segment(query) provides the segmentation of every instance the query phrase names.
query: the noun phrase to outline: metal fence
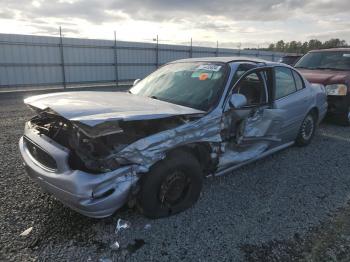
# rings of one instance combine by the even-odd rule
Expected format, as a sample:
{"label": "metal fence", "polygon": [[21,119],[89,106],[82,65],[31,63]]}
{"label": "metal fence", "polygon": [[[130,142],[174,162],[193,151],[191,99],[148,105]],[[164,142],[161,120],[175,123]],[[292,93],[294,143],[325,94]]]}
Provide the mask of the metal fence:
{"label": "metal fence", "polygon": [[25,88],[30,87],[68,86],[90,84],[109,84],[113,85],[143,77],[153,71],[162,64],[179,59],[192,57],[235,56],[258,57],[265,60],[276,61],[284,54],[257,50],[241,50],[237,49],[201,47],[191,45],[179,45],[159,44],[158,37],[154,43],[131,42],[119,41],[86,39],[55,37],[6,34],[0,34],[0,89],[19,87]]}

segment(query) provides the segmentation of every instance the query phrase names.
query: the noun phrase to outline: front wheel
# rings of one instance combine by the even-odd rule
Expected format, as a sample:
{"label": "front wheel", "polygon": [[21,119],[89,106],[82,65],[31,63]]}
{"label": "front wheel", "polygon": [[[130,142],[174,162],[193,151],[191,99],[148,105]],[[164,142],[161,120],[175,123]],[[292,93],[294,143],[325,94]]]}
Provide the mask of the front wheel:
{"label": "front wheel", "polygon": [[314,135],[316,128],[317,123],[316,122],[316,116],[311,111],[304,119],[300,128],[297,138],[295,142],[297,146],[304,146],[308,145],[311,141]]}
{"label": "front wheel", "polygon": [[186,151],[178,150],[168,154],[166,158],[157,163],[151,168],[150,172],[141,177],[141,186],[138,198],[138,205],[144,215],[150,218],[159,218],[169,216],[183,211],[192,206],[198,199],[201,191],[203,178],[200,166],[197,159],[190,153]]}
{"label": "front wheel", "polygon": [[341,116],[339,120],[340,124],[344,126],[349,126],[350,124],[350,106]]}

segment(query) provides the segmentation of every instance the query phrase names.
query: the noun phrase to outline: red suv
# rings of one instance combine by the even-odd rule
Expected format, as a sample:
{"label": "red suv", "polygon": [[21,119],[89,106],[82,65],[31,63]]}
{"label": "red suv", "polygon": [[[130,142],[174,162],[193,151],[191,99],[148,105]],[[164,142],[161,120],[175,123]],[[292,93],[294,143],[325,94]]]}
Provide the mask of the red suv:
{"label": "red suv", "polygon": [[336,48],[332,49],[318,50],[311,51],[305,55],[294,65],[309,82],[323,84],[327,90],[328,100],[328,114],[343,124],[348,125],[350,124],[350,48]]}

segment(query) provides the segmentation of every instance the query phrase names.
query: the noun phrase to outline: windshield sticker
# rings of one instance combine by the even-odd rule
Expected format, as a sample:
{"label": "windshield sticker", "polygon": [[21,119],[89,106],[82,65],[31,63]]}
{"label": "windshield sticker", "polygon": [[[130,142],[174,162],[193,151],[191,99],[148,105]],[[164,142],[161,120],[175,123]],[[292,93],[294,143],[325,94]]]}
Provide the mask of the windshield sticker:
{"label": "windshield sticker", "polygon": [[222,66],[217,65],[213,64],[204,64],[199,66],[195,69],[198,70],[202,70],[211,71],[218,72],[221,68]]}
{"label": "windshield sticker", "polygon": [[208,79],[209,75],[206,73],[201,73],[199,77],[199,80],[203,81]]}
{"label": "windshield sticker", "polygon": [[210,72],[201,72],[197,71],[192,73],[191,78],[197,78],[202,81],[205,80],[212,79],[215,74],[216,74],[218,73]]}
{"label": "windshield sticker", "polygon": [[350,57],[350,53],[346,53],[342,55],[344,56],[342,57],[346,57],[349,58]]}

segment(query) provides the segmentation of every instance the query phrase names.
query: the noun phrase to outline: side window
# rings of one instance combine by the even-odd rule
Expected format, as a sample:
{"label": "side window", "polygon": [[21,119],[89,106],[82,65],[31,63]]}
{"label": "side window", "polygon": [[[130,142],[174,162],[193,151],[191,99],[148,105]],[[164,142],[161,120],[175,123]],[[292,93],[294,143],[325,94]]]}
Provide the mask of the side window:
{"label": "side window", "polygon": [[251,69],[255,68],[257,66],[250,64],[243,64],[239,65],[234,75],[233,79],[233,83],[237,83],[235,82],[246,72]]}
{"label": "side window", "polygon": [[261,73],[257,72],[252,72],[243,78],[238,84],[235,88],[233,92],[236,93],[243,94],[247,99],[247,106],[252,106],[262,104],[262,103],[266,103],[267,98],[266,97],[265,83]]}
{"label": "side window", "polygon": [[304,82],[299,74],[293,70],[292,70],[295,81],[297,91],[298,90],[300,90],[304,88]]}
{"label": "side window", "polygon": [[276,67],[275,70],[275,99],[278,99],[286,96],[296,91],[296,88],[293,75],[291,70],[287,68],[283,67]]}

